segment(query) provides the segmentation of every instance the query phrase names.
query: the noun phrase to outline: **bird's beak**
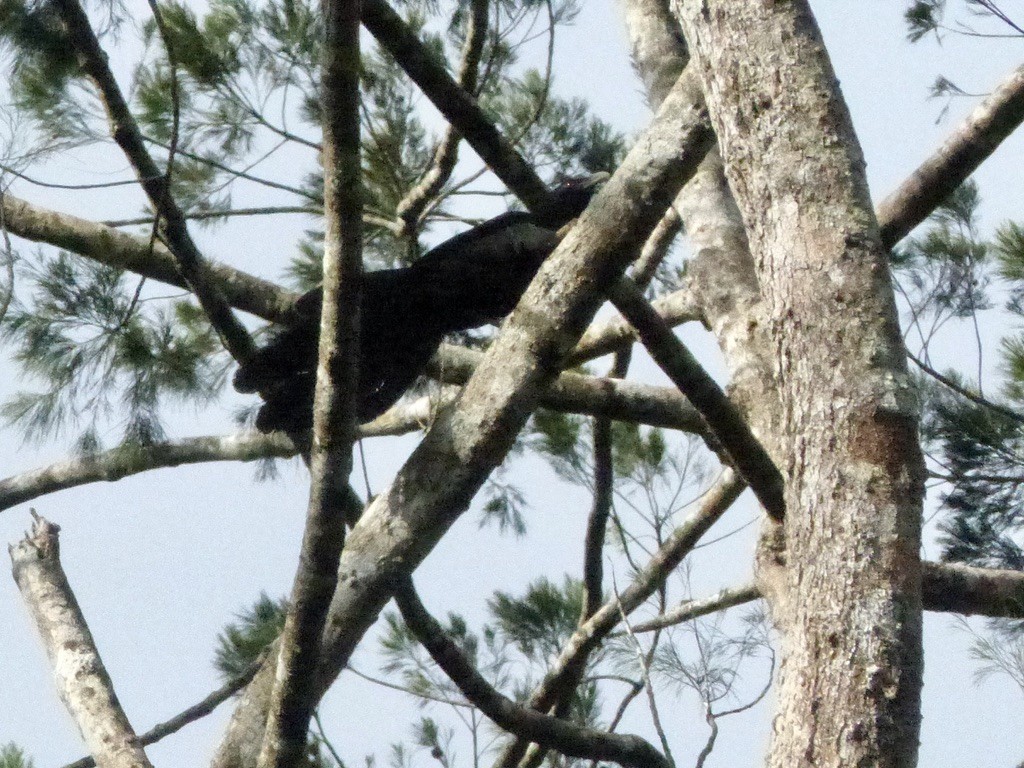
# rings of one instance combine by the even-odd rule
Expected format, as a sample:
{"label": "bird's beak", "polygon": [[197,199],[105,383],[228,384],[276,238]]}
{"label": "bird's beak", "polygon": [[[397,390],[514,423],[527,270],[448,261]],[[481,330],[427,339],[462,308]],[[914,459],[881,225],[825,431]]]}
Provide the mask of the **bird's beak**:
{"label": "bird's beak", "polygon": [[605,172],[596,172],[583,181],[581,185],[583,189],[591,189],[607,181],[611,177],[609,173]]}

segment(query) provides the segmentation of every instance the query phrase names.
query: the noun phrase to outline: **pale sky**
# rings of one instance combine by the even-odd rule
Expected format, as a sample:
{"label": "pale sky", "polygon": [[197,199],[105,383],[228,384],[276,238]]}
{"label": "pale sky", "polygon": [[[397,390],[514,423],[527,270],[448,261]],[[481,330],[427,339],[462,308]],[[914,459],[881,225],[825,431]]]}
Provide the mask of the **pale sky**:
{"label": "pale sky", "polygon": [[[276,482],[253,484],[254,466],[225,464],[151,472],[113,484],[95,484],[38,499],[31,507],[62,526],[62,560],[129,717],[139,733],[194,703],[218,685],[211,665],[215,635],[237,610],[252,603],[262,589],[275,597],[290,591],[306,500],[306,472],[293,462]],[[971,92],[986,92],[1020,60],[1020,41],[948,39],[943,46],[905,42],[901,4],[887,0],[813,2],[864,148],[873,195],[879,201],[931,152],[974,102],[960,99],[938,124],[943,103],[926,100],[928,86],[941,73]],[[475,513],[469,511],[418,572],[417,583],[435,616],[455,609],[474,620],[494,587],[514,592],[541,574],[560,582],[564,572],[578,573],[588,500],[583,492],[560,485],[552,472],[535,461],[514,462],[511,477],[530,486],[530,538],[520,542],[477,527]],[[921,765],[1012,765],[1024,759],[1021,691],[999,677],[975,687],[965,636],[946,615],[926,619],[926,680]],[[0,579],[0,744],[15,740],[43,768],[61,765],[84,754],[73,725],[57,699],[43,651],[11,578]],[[587,0],[575,27],[561,34],[556,65],[556,92],[587,97],[597,114],[630,134],[642,129],[649,116],[628,60],[622,18],[612,0]],[[345,675],[323,704],[324,725],[352,768],[370,751],[385,759],[389,742],[409,738],[406,724],[421,713],[401,697]],[[279,217],[199,234],[209,254],[247,270],[276,278],[306,220]],[[1019,161],[1024,141],[1019,135],[1007,142],[976,176],[981,186],[985,230],[1015,215],[1024,193]],[[725,722],[710,765],[760,766],[770,715],[770,702]],[[205,764],[219,740],[230,705],[148,750],[155,766],[178,768]],[[694,566],[695,596],[748,579],[753,530],[749,529],[722,549],[697,553]],[[706,737],[701,715],[693,700],[664,693],[677,764],[689,765]],[[126,213],[97,193],[79,197],[18,183],[10,191],[35,202],[99,219]],[[1,475],[8,476],[66,456],[65,446],[23,447],[8,429],[0,433]],[[375,492],[386,485],[417,437],[367,441],[368,463]],[[172,437],[229,431],[231,409],[242,401],[234,395],[200,415],[178,413],[169,421]],[[0,513],[0,539],[14,543],[29,524],[28,504]],[[754,512],[747,501],[718,525],[716,533],[746,522]],[[377,673],[368,638],[353,664],[363,671]],[[688,328],[684,336],[703,355],[711,347],[704,333]],[[20,387],[9,364],[0,380],[0,397]],[[83,162],[73,172],[97,181],[94,171]],[[120,163],[105,177],[125,178],[127,167]],[[269,195],[239,202],[281,202],[281,196]],[[959,342],[953,333],[942,341],[952,354]],[[998,332],[1005,319],[995,315],[986,327]],[[459,748],[458,767],[468,766],[468,750]],[[429,756],[419,754],[417,766],[431,764]]]}

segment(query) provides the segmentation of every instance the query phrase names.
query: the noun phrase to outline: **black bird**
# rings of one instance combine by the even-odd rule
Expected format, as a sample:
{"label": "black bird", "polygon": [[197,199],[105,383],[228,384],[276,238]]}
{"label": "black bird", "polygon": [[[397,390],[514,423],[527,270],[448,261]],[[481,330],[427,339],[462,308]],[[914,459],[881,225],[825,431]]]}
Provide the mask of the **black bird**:
{"label": "black bird", "polygon": [[[569,179],[553,189],[547,205],[537,212],[516,211],[504,213],[440,244],[408,267],[367,272],[362,282],[358,414],[361,423],[371,420],[392,406],[421,373],[446,335],[498,321],[512,310],[540,266],[558,243],[557,230],[583,212],[606,173]],[[239,368],[232,383],[240,393],[259,392],[264,400],[255,424],[263,432],[282,430],[298,434],[311,428],[323,288],[316,288],[300,297],[296,304],[297,323],[276,333],[272,340]]]}

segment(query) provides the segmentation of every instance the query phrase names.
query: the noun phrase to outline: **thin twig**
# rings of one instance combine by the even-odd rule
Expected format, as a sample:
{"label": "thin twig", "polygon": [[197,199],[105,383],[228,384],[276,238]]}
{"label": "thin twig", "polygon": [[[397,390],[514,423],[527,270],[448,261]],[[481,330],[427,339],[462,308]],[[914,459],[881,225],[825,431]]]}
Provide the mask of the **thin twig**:
{"label": "thin twig", "polygon": [[1020,424],[1024,424],[1024,415],[1016,411],[994,402],[973,392],[942,374],[908,351],[906,356],[922,370],[953,391],[972,402],[992,410]]}
{"label": "thin twig", "polygon": [[631,640],[635,648],[642,681],[647,697],[653,725],[661,743],[663,752],[670,765],[674,766],[675,764],[664,728],[662,724],[651,679],[648,661],[640,643],[633,631],[627,616],[623,609],[621,599],[613,576],[612,585],[620,615],[626,634]]}
{"label": "thin twig", "polygon": [[[282,214],[297,214],[322,215],[322,209],[308,206],[266,206],[260,207],[239,208],[226,210],[208,210],[185,212],[184,217],[188,220],[204,220],[248,216]],[[121,227],[153,224],[154,220],[153,216],[146,216],[129,219],[109,220],[98,222],[104,226],[113,227]]]}

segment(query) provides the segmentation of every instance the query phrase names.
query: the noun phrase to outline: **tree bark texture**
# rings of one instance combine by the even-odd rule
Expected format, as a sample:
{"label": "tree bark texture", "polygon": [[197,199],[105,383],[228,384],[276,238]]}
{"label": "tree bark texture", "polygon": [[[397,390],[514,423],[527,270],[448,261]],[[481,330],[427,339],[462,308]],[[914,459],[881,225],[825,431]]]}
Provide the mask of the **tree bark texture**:
{"label": "tree bark texture", "polygon": [[320,696],[316,671],[321,655],[321,638],[337,579],[338,565],[345,538],[345,492],[352,466],[352,448],[358,433],[357,394],[359,389],[360,305],[362,270],[362,203],[359,106],[360,34],[361,0],[325,0],[321,5],[325,23],[322,69],[323,150],[325,222],[323,295],[310,460],[310,494],[298,568],[291,592],[285,625],[281,636],[274,689],[258,765],[262,768],[296,768],[306,759],[309,725]]}
{"label": "tree bark texture", "polygon": [[41,637],[52,667],[59,694],[76,724],[90,754],[102,768],[152,768],[122,708],[79,606],[60,563],[58,526],[34,514],[32,532],[16,545],[9,546],[14,577]]}
{"label": "tree bark texture", "polygon": [[[339,580],[324,637],[325,662],[321,664],[321,686],[329,686],[392,593],[395,579],[412,572],[467,506],[489,473],[504,457],[539,398],[540,392],[553,378],[596,311],[602,294],[623,272],[710,145],[711,135],[703,108],[694,108],[694,83],[681,81],[657,118],[570,233],[542,267],[452,410],[440,416],[392,483],[366,511],[347,540],[339,568]],[[254,764],[248,740],[262,731],[271,675],[265,666],[244,694],[213,765],[223,768]]]}
{"label": "tree bark texture", "polygon": [[921,567],[919,555],[924,466],[917,438],[916,406],[908,377],[885,253],[871,209],[861,153],[818,30],[805,2],[769,3],[760,0],[682,0],[674,4],[706,95],[730,185],[743,217],[760,287],[777,395],[777,428],[767,443],[787,482],[785,523],[771,547],[761,549],[759,578],[785,643],[778,692],[779,707],[767,763],[771,766],[911,766],[916,764],[921,682]]}

